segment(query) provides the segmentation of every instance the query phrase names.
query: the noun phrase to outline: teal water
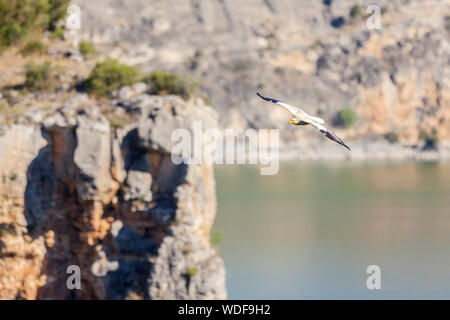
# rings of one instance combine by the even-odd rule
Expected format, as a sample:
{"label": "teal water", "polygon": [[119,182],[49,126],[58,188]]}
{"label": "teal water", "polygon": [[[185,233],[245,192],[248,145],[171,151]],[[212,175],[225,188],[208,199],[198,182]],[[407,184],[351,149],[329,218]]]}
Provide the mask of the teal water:
{"label": "teal water", "polygon": [[[257,166],[216,166],[218,213],[214,229],[224,233],[224,239],[219,248],[226,265],[228,294],[230,299],[389,299],[397,298],[412,299],[450,299],[450,164],[428,163],[359,164],[349,163],[336,164],[299,162],[294,164],[281,164],[279,174],[271,176],[260,176]],[[366,268],[370,265],[378,265],[381,269],[381,290],[368,290],[366,284]]]}

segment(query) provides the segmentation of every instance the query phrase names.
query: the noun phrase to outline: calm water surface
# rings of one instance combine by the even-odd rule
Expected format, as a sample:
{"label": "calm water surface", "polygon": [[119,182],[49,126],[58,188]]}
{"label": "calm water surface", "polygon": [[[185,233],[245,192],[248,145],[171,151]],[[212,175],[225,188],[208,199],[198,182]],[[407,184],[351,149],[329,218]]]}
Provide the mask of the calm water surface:
{"label": "calm water surface", "polygon": [[[426,163],[365,164],[345,163],[335,164],[299,162],[294,164],[282,164],[277,175],[261,176],[256,166],[216,166],[218,213],[214,229],[224,232],[225,237],[219,247],[226,264],[228,294],[230,299],[333,299],[450,298],[450,164]],[[381,269],[381,290],[368,290],[366,286],[366,268],[370,265],[378,265]]]}

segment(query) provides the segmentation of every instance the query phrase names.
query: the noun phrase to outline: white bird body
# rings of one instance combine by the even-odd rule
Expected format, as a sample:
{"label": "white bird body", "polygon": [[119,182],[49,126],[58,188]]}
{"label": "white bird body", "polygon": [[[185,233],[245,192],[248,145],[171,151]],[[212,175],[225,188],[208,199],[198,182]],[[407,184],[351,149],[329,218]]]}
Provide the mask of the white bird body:
{"label": "white bird body", "polygon": [[278,101],[276,103],[282,106],[294,116],[294,118],[305,121],[306,122],[309,120],[316,122],[320,124],[324,124],[325,122],[323,119],[316,117],[310,115],[301,109],[297,107],[294,107],[288,104]]}
{"label": "white bird body", "polygon": [[267,101],[275,103],[281,106],[291,113],[293,117],[290,122],[291,123],[297,125],[305,125],[310,124],[323,133],[327,137],[332,140],[342,145],[349,150],[351,149],[330,129],[325,126],[325,121],[319,117],[311,116],[301,109],[280,101],[276,99],[265,97],[257,93],[258,96]]}

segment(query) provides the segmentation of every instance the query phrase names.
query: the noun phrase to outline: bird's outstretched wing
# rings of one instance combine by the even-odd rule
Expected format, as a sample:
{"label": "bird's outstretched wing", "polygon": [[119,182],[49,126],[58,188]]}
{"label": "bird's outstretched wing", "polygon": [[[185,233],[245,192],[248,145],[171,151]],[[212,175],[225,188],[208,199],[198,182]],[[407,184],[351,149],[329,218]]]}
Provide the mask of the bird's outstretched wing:
{"label": "bird's outstretched wing", "polygon": [[316,122],[321,123],[319,124],[324,124],[325,122],[323,119],[316,117],[310,115],[301,109],[297,107],[292,106],[279,100],[263,96],[257,92],[257,96],[267,101],[275,103],[283,107],[287,110],[295,117],[297,113],[301,113],[301,114],[306,116]]}
{"label": "bird's outstretched wing", "polygon": [[257,96],[267,101],[275,103],[280,105],[290,112],[294,117],[299,113],[302,113],[301,121],[311,124],[321,132],[328,138],[333,141],[343,146],[349,150],[351,150],[344,142],[344,141],[337,136],[332,130],[324,126],[325,121],[320,118],[312,116],[308,114],[299,108],[291,106],[291,105],[284,103],[279,100],[263,96],[257,92]]}
{"label": "bird's outstretched wing", "polygon": [[342,139],[341,139],[330,129],[321,124],[317,123],[314,121],[303,120],[308,123],[309,123],[319,130],[321,132],[328,138],[333,141],[334,141],[339,144],[351,151],[350,147],[348,147]]}
{"label": "bird's outstretched wing", "polygon": [[321,124],[325,124],[325,121],[322,119],[314,116],[308,115],[308,117],[314,121],[319,123]]}
{"label": "bird's outstretched wing", "polygon": [[290,105],[281,101],[276,99],[270,98],[263,96],[257,92],[257,96],[258,96],[264,100],[275,103],[281,106],[287,110],[294,116],[299,112],[306,114],[304,111],[296,107]]}

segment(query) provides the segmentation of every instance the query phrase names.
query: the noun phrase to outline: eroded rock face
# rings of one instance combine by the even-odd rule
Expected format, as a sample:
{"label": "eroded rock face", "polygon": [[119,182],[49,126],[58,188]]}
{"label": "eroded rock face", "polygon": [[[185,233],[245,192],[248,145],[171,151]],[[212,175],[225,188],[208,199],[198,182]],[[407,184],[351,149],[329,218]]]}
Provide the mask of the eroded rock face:
{"label": "eroded rock face", "polygon": [[44,258],[46,253],[45,244],[46,235],[34,240],[27,233],[27,221],[24,214],[25,199],[24,195],[28,179],[27,172],[29,165],[39,154],[39,150],[47,143],[42,137],[38,127],[30,127],[19,125],[15,125],[9,128],[0,130],[0,169],[1,173],[0,190],[0,299],[13,299],[19,296],[28,299],[36,297],[39,287],[45,283],[45,277],[41,271]]}
{"label": "eroded rock face", "polygon": [[[170,129],[183,128],[190,130],[192,119],[202,120],[210,126],[217,126],[217,118],[214,111],[199,99],[184,101],[177,97],[157,97],[141,94],[131,100],[122,101],[122,107],[132,115],[132,120],[124,129],[112,129],[106,117],[85,97],[70,100],[56,113],[39,124],[3,127],[1,135],[0,180],[0,298],[55,299],[222,299],[226,298],[224,263],[209,242],[209,234],[216,212],[215,185],[212,165],[175,165],[170,158]],[[81,271],[81,290],[69,290],[66,283],[68,276],[66,270],[69,265],[78,265]]]}

